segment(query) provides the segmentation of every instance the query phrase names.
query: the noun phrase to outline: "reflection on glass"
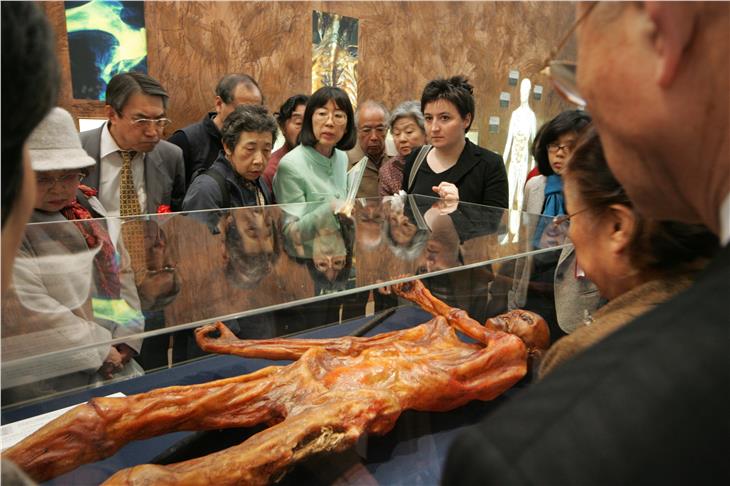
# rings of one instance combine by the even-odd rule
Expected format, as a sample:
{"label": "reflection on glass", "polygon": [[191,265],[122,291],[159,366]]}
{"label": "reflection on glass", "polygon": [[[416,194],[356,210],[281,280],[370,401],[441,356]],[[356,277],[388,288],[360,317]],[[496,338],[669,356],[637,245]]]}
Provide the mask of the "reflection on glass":
{"label": "reflection on glass", "polygon": [[222,219],[220,225],[224,242],[222,252],[225,268],[224,272],[227,279],[232,285],[242,289],[252,289],[265,277],[271,272],[279,256],[281,237],[276,227],[271,214],[259,208],[254,208],[248,211],[240,211],[228,212]]}
{"label": "reflection on glass", "polygon": [[[132,266],[135,270],[135,282],[142,305],[142,309],[146,311],[156,311],[162,309],[174,301],[180,291],[180,283],[177,271],[177,265],[166,234],[156,220],[136,220],[127,222],[123,224],[138,224],[142,226],[142,232],[144,236],[144,245],[143,262],[132,262]],[[137,255],[132,255],[133,260]]]}
{"label": "reflection on glass", "polygon": [[[334,214],[330,205],[319,203],[212,210],[128,218],[94,219],[118,236],[119,228],[132,223],[141,226],[145,250],[137,258],[122,250],[116,260],[98,259],[91,251],[74,251],[69,235],[80,234],[73,221],[30,224],[26,231],[42,244],[22,248],[15,269],[15,289],[3,302],[2,339],[3,389],[18,384],[17,378],[37,364],[33,380],[49,377],[62,361],[68,373],[100,366],[110,345],[144,340],[139,363],[154,352],[166,367],[170,334],[174,339],[200,325],[217,320],[238,322],[238,335],[252,337],[291,329],[290,323],[253,319],[254,315],[276,316],[271,311],[353,295],[408,279],[439,276],[426,281],[438,295],[455,297],[453,301],[467,311],[471,304],[489,305],[498,286],[491,268],[501,260],[530,254],[537,237],[539,251],[549,252],[561,248],[565,229],[552,227],[548,218],[525,214],[521,219],[520,242],[503,241],[500,235],[507,231],[508,211],[462,203],[446,215],[433,198],[413,195],[356,200],[352,218]],[[115,264],[120,265],[123,291],[134,295],[127,308],[94,289],[99,287],[98,276],[111,272]],[[323,325],[314,313],[303,316],[304,325],[312,327]],[[53,338],[38,339],[38,332],[52,333]],[[82,363],[84,357],[93,357],[99,363]],[[150,345],[155,339],[162,343],[155,348]]]}

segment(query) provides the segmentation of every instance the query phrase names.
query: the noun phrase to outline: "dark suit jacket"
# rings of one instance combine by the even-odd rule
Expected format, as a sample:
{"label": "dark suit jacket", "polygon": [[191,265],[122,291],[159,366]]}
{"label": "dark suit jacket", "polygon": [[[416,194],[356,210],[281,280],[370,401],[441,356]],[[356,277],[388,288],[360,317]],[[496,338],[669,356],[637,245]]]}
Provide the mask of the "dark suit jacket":
{"label": "dark suit jacket", "polygon": [[[502,157],[495,153],[476,145],[467,139],[466,144],[455,166],[444,180],[458,186],[460,201],[498,207],[507,208],[508,204],[508,188],[507,175]],[[404,177],[402,187],[406,190],[409,176],[411,169],[420,149],[416,147],[405,159]],[[425,194],[436,197],[435,193]]]}
{"label": "dark suit jacket", "polygon": [[[145,157],[145,188],[147,195],[147,206],[146,211],[150,214],[157,213],[160,205],[169,205],[173,211],[180,211],[185,193],[185,169],[181,149],[171,143],[161,140],[152,151],[147,153]],[[81,182],[99,191],[100,169],[100,150],[101,130],[107,126],[103,125],[99,128],[79,133],[84,150],[96,161],[95,169]]]}
{"label": "dark suit jacket", "polygon": [[688,290],[631,323],[559,368],[477,426],[468,430],[452,444],[444,469],[443,485],[535,484],[547,485],[646,484],[730,484],[730,353],[727,346],[730,341],[730,247],[725,247]]}

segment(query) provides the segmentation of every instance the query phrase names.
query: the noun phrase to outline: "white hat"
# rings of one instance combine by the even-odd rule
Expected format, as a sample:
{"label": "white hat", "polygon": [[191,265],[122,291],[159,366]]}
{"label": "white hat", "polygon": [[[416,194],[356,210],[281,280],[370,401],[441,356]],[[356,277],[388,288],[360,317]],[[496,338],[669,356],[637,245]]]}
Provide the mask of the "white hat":
{"label": "white hat", "polygon": [[72,116],[66,110],[55,106],[30,135],[27,143],[30,154],[31,163],[33,171],[46,171],[72,169],[78,169],[95,165],[95,160],[86,153],[81,144]]}

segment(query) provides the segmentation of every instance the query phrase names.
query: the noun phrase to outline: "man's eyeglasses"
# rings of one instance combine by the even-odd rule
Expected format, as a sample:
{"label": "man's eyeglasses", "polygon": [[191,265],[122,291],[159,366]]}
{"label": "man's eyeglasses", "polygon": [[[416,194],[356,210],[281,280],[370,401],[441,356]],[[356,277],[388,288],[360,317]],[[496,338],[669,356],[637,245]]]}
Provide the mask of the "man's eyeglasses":
{"label": "man's eyeglasses", "polygon": [[562,145],[554,143],[547,144],[548,153],[555,154],[562,150],[564,154],[568,155],[573,151],[574,147],[572,144]]}
{"label": "man's eyeglasses", "polygon": [[342,111],[337,111],[331,112],[322,108],[321,110],[316,110],[313,115],[313,120],[320,123],[325,123],[331,116],[333,124],[338,125],[345,125],[347,122],[347,114]]}
{"label": "man's eyeglasses", "polygon": [[384,125],[380,125],[375,127],[370,127],[366,126],[359,129],[359,132],[363,134],[369,135],[370,134],[374,131],[379,135],[385,135],[387,131],[387,127],[383,126]]}
{"label": "man's eyeglasses", "polygon": [[171,124],[173,122],[167,118],[157,118],[153,119],[141,118],[136,118],[131,120],[131,124],[136,127],[141,128],[147,129],[151,127],[158,129],[163,129]]}
{"label": "man's eyeglasses", "polygon": [[576,77],[577,69],[577,62],[561,60],[555,60],[555,58],[561,51],[573,34],[581,22],[585,20],[592,10],[594,9],[598,2],[592,2],[574,23],[562,40],[558,44],[550,53],[543,66],[541,72],[549,77],[558,93],[570,102],[579,106],[585,106],[586,102],[580,93],[577,87]]}
{"label": "man's eyeglasses", "polygon": [[36,176],[36,182],[38,186],[47,189],[52,187],[58,182],[64,185],[81,182],[80,181],[85,177],[85,173],[69,173],[58,177],[42,176]]}

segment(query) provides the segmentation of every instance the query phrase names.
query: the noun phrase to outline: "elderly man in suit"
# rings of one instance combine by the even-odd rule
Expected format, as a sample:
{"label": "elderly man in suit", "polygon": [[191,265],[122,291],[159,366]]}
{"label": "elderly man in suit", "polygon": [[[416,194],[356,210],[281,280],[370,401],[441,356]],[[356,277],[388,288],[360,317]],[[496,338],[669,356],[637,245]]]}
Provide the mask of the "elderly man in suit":
{"label": "elderly man in suit", "polygon": [[115,75],[107,86],[105,102],[107,121],[100,128],[80,133],[83,148],[96,162],[95,169],[84,179],[83,183],[98,190],[98,197],[110,216],[122,215],[149,214],[179,210],[185,193],[185,176],[182,152],[178,147],[161,139],[163,130],[171,121],[165,117],[168,95],[159,82],[147,75],[135,71]]}
{"label": "elderly man in suit", "polygon": [[576,101],[584,100],[602,139],[607,162],[639,211],[651,218],[703,223],[719,237],[723,248],[690,288],[640,317],[560,367],[475,428],[469,430],[452,445],[444,470],[443,484],[475,485],[506,484],[730,484],[730,464],[728,460],[730,359],[727,348],[730,325],[728,302],[730,295],[730,181],[730,35],[730,3],[690,2],[579,2],[577,92],[567,71],[559,72],[551,62],[553,80]]}

